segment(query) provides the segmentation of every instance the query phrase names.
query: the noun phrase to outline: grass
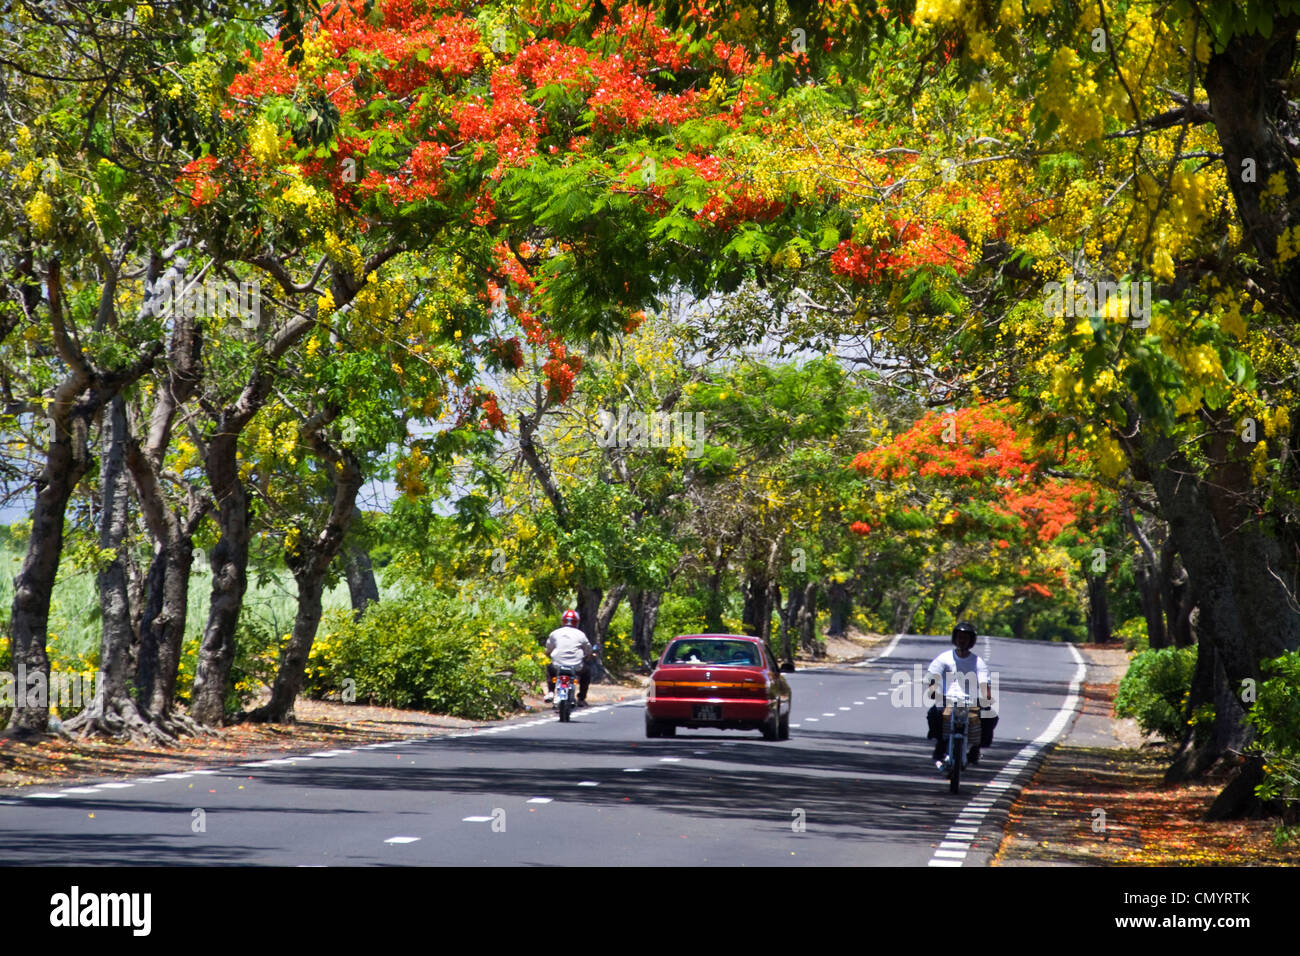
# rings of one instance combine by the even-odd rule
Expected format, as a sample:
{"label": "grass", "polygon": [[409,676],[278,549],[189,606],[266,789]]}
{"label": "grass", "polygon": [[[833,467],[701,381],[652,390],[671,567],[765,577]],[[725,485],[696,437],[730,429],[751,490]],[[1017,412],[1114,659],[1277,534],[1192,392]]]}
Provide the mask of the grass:
{"label": "grass", "polygon": [[[97,655],[100,641],[100,605],[94,570],[78,570],[64,554],[53,594],[48,628],[51,654],[70,659]],[[296,585],[286,569],[264,574],[251,570],[243,607],[244,620],[254,620],[265,625],[275,634],[284,635],[290,632],[296,612]],[[204,553],[196,551],[194,566],[190,581],[186,633],[187,640],[201,636],[207,620],[212,578]],[[20,568],[25,553],[6,537],[0,545],[0,605],[6,615],[13,599],[13,580]],[[341,580],[324,595],[324,609],[350,608],[350,597],[345,581]],[[381,597],[388,595],[389,589],[381,586]]]}

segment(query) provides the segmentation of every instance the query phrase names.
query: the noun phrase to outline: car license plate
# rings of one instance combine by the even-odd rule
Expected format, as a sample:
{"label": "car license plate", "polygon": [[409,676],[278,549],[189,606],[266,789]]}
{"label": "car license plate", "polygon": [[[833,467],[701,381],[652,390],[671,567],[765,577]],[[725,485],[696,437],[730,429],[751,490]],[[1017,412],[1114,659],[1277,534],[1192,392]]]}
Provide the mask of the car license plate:
{"label": "car license plate", "polygon": [[721,720],[721,705],[696,705],[693,709],[693,718],[703,720]]}

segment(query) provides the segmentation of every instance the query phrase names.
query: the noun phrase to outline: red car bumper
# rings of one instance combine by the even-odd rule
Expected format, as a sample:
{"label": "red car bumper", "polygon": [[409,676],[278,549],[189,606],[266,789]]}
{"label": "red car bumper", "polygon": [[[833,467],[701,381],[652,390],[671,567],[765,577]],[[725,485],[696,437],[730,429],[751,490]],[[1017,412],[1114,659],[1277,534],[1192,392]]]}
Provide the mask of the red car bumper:
{"label": "red car bumper", "polygon": [[759,699],[693,698],[657,698],[646,702],[647,712],[652,719],[677,723],[686,726],[719,726],[727,724],[758,725],[767,720],[776,713],[777,701]]}

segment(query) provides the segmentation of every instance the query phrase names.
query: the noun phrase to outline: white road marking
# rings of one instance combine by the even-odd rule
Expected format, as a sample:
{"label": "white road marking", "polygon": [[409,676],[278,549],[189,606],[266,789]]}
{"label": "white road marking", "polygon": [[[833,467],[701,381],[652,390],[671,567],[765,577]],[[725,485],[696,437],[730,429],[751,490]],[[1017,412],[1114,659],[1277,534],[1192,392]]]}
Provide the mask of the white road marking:
{"label": "white road marking", "polygon": [[107,783],[99,785],[101,789],[124,789],[133,787],[135,785],[131,783]]}
{"label": "white road marking", "polygon": [[419,841],[422,838],[409,836],[396,836],[385,840],[384,842],[388,844],[406,844]]}
{"label": "white road marking", "polygon": [[527,803],[544,804],[552,802],[553,798],[536,797],[528,800]]}
{"label": "white road marking", "polygon": [[941,858],[964,859],[967,855],[967,850],[958,851],[943,849],[937,849],[933,855],[937,858]]}
{"label": "white road marking", "polygon": [[80,794],[99,793],[99,788],[97,787],[76,787],[72,788],[66,788],[61,792],[68,793]]}
{"label": "white road marking", "polygon": [[205,769],[203,770],[196,770],[188,772],[194,775],[215,775],[220,772],[216,770],[209,770]]}
{"label": "white road marking", "polygon": [[472,823],[488,822],[492,821],[493,817],[489,815],[490,816],[470,816],[462,818],[462,822],[474,822]]}
{"label": "white road marking", "polygon": [[35,793],[27,795],[31,798],[46,799],[52,799],[65,797],[67,795],[63,793],[55,793],[44,792],[40,793]]}
{"label": "white road marking", "polygon": [[864,701],[859,700],[857,701],[853,701],[854,706],[855,705],[859,705],[860,706],[864,704]]}
{"label": "white road marking", "polygon": [[577,786],[592,787],[599,786],[599,782],[589,781],[582,781],[577,784]]}
{"label": "white road marking", "polygon": [[681,758],[675,757],[664,757],[659,759],[662,762],[680,762]]}
{"label": "white road marking", "polygon": [[928,863],[929,866],[936,867],[958,867],[962,866],[962,862],[959,860],[943,859],[931,859]]}
{"label": "white road marking", "polygon": [[836,716],[835,712],[825,712],[821,715],[824,717],[830,717],[832,718]]}
{"label": "white road marking", "polygon": [[165,780],[185,779],[192,775],[189,773],[169,773],[167,774],[160,775],[154,779]]}
{"label": "white road marking", "polygon": [[820,718],[813,717],[809,717],[804,719],[807,722],[818,722]]}
{"label": "white road marking", "polygon": [[837,709],[840,711],[847,711],[851,710],[851,708],[847,706],[842,706]]}
{"label": "white road marking", "polygon": [[802,725],[799,723],[791,723],[789,726],[792,728],[798,728]]}
{"label": "white road marking", "polygon": [[623,772],[633,773],[637,773],[642,772],[644,768],[624,768]]}

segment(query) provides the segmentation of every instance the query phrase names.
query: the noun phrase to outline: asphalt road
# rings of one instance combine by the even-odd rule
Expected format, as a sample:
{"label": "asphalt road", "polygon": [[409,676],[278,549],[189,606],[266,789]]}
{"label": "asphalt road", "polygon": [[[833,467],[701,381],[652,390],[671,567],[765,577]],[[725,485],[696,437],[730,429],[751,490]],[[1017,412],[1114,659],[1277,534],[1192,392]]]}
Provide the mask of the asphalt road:
{"label": "asphalt road", "polygon": [[[793,696],[792,737],[787,742],[764,742],[757,733],[680,730],[674,739],[646,740],[640,702],[579,710],[568,725],[547,714],[454,735],[79,787],[0,791],[0,863],[11,865],[563,865],[983,865],[995,851],[1010,797],[1031,771],[1045,741],[1064,732],[1072,713],[1071,682],[1083,679],[1082,659],[1068,646],[982,637],[977,649],[992,668],[1001,719],[996,742],[963,778],[962,793],[954,796],[932,766],[922,703],[911,682],[949,644],[945,638],[904,636],[873,662],[850,667],[805,670],[790,676]],[[1086,834],[1090,820],[1061,822]]]}

